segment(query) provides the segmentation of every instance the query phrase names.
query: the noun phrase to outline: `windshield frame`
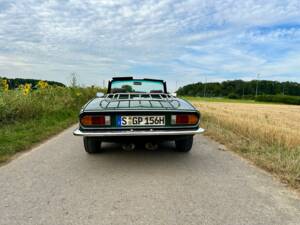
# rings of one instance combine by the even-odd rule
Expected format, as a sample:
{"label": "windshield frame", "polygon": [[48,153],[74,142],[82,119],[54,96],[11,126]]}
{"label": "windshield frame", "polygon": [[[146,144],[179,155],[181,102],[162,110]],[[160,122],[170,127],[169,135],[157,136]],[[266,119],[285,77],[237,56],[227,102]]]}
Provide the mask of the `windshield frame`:
{"label": "windshield frame", "polygon": [[[163,86],[163,94],[167,94],[167,91],[166,82],[162,80],[154,79],[134,79],[130,77],[128,78],[123,77],[125,78],[119,77],[121,78],[113,78],[110,82],[109,80],[107,92],[109,94],[113,94],[112,92],[112,83],[115,82],[125,81],[136,82],[150,81],[157,82],[161,82]],[[152,93],[148,93],[146,94],[150,94]],[[114,94],[118,94],[116,93],[115,93]],[[155,94],[154,92],[153,94]]]}

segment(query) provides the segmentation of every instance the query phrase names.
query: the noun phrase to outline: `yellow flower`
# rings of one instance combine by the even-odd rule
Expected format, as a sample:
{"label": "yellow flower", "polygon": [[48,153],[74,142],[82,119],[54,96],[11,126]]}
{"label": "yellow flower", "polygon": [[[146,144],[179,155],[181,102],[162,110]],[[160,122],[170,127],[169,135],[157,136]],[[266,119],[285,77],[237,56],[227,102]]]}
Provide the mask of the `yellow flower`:
{"label": "yellow flower", "polygon": [[48,83],[45,81],[40,80],[37,85],[39,87],[37,88],[44,89],[48,87]]}
{"label": "yellow flower", "polygon": [[30,93],[31,89],[31,84],[26,83],[24,86],[23,93],[24,95],[28,95]]}
{"label": "yellow flower", "polygon": [[4,92],[8,91],[9,90],[9,86],[7,80],[5,80],[5,79],[1,81],[1,86]]}

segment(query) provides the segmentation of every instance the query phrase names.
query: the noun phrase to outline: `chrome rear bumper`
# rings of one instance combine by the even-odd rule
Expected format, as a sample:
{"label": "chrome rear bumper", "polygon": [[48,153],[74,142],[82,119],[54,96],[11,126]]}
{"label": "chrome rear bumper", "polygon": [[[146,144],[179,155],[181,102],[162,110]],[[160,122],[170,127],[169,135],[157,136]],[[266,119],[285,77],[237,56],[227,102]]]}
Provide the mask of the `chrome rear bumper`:
{"label": "chrome rear bumper", "polygon": [[199,128],[196,130],[184,130],[168,131],[170,130],[162,131],[163,130],[157,131],[153,130],[145,131],[136,131],[138,130],[130,131],[109,131],[105,132],[101,131],[93,131],[95,132],[89,131],[84,131],[84,132],[78,129],[74,130],[73,133],[76,136],[96,137],[106,137],[125,136],[160,136],[187,135],[191,135],[203,133],[205,131],[203,128]]}

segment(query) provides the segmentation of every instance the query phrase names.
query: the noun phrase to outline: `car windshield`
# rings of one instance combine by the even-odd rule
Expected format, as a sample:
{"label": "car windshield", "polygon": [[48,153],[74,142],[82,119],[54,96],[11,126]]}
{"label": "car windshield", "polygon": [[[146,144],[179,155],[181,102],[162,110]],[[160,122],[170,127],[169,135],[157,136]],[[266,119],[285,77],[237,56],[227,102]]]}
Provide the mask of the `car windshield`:
{"label": "car windshield", "polygon": [[164,85],[162,81],[141,80],[140,80],[124,80],[120,81],[112,81],[111,86],[111,93],[164,93]]}

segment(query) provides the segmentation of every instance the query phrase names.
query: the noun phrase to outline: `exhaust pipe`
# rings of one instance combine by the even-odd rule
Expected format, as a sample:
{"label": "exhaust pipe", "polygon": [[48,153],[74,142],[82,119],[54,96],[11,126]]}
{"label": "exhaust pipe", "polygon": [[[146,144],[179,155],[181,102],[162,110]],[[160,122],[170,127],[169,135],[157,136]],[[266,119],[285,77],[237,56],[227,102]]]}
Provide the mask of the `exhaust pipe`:
{"label": "exhaust pipe", "polygon": [[122,144],[122,149],[126,151],[131,151],[135,149],[135,144],[134,143],[131,143],[127,144]]}
{"label": "exhaust pipe", "polygon": [[145,144],[145,148],[149,150],[156,150],[158,148],[158,144],[149,142]]}

